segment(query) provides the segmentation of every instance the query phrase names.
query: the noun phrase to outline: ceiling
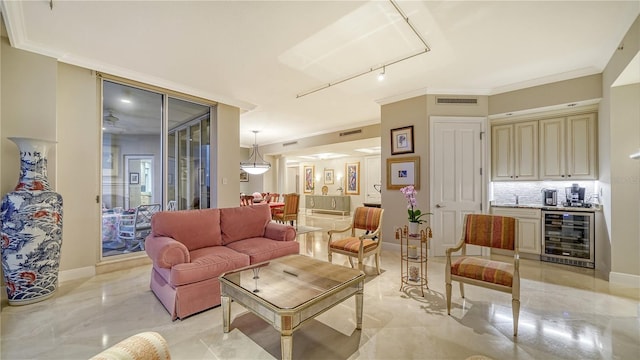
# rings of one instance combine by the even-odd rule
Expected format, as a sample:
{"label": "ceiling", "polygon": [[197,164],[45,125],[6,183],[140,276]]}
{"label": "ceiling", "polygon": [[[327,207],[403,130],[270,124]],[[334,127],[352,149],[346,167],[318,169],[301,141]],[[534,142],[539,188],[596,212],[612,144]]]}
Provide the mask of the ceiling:
{"label": "ceiling", "polygon": [[[240,133],[242,146],[250,146],[254,141],[252,130],[259,130],[258,143],[266,145],[380,122],[380,105],[423,94],[449,94],[488,95],[601,72],[640,12],[640,1],[396,1],[404,16],[388,1],[52,1],[47,1],[2,1],[1,7],[12,46],[56,58],[60,61],[241,107]],[[383,65],[386,78],[378,82],[377,75]],[[335,85],[326,86],[361,73],[365,74]]]}

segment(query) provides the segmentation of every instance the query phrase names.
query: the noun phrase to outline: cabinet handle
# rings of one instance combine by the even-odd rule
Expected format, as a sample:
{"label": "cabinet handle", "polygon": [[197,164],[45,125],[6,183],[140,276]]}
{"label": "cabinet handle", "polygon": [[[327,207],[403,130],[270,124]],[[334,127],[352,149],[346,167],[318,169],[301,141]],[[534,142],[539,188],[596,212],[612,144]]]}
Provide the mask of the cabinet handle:
{"label": "cabinet handle", "polygon": [[565,175],[561,175],[561,177],[565,177]]}
{"label": "cabinet handle", "polygon": [[567,175],[567,177],[571,177],[571,175]]}
{"label": "cabinet handle", "polygon": [[436,204],[436,208],[442,208],[446,206],[440,204]]}

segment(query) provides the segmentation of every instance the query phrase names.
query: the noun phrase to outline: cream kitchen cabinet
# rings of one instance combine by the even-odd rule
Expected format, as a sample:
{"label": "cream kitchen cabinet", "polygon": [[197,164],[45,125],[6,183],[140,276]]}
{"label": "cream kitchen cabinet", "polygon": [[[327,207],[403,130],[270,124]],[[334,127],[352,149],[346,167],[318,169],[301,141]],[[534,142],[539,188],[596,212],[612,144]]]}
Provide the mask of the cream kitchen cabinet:
{"label": "cream kitchen cabinet", "polygon": [[538,259],[541,254],[541,210],[537,208],[498,207],[494,207],[490,208],[493,215],[510,216],[518,219],[518,248],[520,253],[527,258]]}
{"label": "cream kitchen cabinet", "polygon": [[492,126],[492,146],[491,150],[492,162],[492,180],[497,181],[503,180],[507,181],[520,180],[538,180],[538,121],[528,121],[515,123],[497,124]]}
{"label": "cream kitchen cabinet", "polygon": [[592,180],[597,179],[596,113],[591,113],[540,120],[540,180]]}

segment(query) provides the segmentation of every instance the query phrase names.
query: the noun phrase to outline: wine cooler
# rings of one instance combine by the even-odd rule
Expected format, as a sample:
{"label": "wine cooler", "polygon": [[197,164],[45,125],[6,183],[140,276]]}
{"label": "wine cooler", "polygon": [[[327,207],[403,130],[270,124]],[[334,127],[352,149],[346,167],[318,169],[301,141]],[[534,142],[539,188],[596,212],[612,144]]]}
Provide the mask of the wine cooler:
{"label": "wine cooler", "polygon": [[590,268],[595,268],[594,253],[594,212],[542,211],[543,252],[541,256],[541,260],[551,262]]}

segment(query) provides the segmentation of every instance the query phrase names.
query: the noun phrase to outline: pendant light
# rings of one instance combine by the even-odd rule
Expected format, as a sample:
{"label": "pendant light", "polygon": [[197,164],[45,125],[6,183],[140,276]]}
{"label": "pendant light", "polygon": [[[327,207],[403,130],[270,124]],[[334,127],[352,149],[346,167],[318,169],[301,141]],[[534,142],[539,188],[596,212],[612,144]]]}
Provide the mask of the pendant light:
{"label": "pendant light", "polygon": [[240,168],[248,173],[256,175],[265,173],[270,169],[271,165],[268,161],[267,163],[258,152],[257,135],[259,131],[253,130],[255,141],[254,139],[253,149],[249,159],[240,163]]}

